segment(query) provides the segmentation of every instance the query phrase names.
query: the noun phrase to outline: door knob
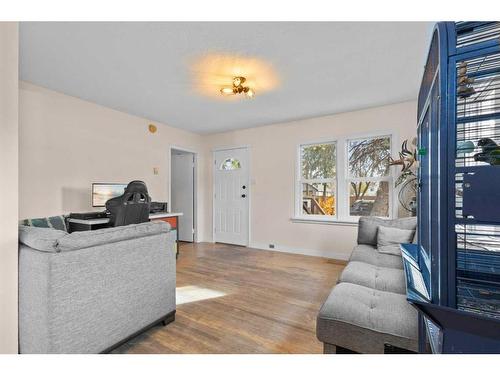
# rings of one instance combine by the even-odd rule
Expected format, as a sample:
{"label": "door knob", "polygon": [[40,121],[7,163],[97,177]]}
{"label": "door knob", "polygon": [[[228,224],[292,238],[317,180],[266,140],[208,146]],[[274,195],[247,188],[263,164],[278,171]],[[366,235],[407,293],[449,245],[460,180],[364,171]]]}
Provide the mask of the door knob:
{"label": "door knob", "polygon": [[244,194],[242,194],[241,197],[244,198],[247,196]]}

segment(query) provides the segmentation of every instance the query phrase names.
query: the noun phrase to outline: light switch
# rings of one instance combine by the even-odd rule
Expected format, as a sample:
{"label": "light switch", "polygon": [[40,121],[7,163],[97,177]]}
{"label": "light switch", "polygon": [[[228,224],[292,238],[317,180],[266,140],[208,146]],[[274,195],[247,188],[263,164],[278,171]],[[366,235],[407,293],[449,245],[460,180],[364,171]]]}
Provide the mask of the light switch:
{"label": "light switch", "polygon": [[159,173],[159,168],[158,167],[154,167],[153,170],[154,175],[158,175]]}

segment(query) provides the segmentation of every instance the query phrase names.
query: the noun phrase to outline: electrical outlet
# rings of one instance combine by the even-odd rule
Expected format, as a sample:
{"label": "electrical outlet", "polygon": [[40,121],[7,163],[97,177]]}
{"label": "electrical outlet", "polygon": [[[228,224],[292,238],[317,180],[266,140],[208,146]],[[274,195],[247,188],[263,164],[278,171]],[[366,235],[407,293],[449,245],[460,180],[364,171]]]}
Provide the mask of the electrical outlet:
{"label": "electrical outlet", "polygon": [[269,248],[272,249],[276,248],[275,247],[275,245],[273,244],[269,244]]}

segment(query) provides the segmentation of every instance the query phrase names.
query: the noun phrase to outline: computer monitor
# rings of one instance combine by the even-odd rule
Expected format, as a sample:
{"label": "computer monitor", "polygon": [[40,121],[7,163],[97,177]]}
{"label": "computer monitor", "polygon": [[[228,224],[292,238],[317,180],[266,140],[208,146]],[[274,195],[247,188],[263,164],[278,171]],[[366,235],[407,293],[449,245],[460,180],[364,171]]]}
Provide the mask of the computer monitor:
{"label": "computer monitor", "polygon": [[106,201],[112,198],[123,195],[125,189],[128,184],[110,183],[92,183],[92,207],[105,207]]}

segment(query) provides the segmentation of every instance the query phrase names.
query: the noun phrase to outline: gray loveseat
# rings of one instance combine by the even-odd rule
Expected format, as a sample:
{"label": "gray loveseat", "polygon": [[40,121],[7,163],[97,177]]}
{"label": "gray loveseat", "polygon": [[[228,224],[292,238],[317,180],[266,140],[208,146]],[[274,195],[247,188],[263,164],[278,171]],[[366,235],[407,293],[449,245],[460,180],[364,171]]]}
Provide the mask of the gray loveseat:
{"label": "gray loveseat", "polygon": [[175,299],[176,278],[174,245],[175,236],[166,222],[150,222],[139,224],[91,231],[67,233],[56,229],[19,226],[20,247],[19,252],[19,336],[21,353],[98,353],[108,351],[149,327],[160,322],[167,323],[174,320],[176,304]]}
{"label": "gray loveseat", "polygon": [[409,230],[416,230],[416,218],[408,218],[389,220],[374,218],[361,218],[359,222],[357,245],[354,249],[347,265],[340,277],[338,282],[321,308],[317,318],[317,338],[324,343],[324,353],[356,352],[361,353],[383,353],[388,348],[417,351],[417,311],[409,305],[406,299],[405,280],[401,256],[381,253],[377,249],[377,233],[379,225]]}

